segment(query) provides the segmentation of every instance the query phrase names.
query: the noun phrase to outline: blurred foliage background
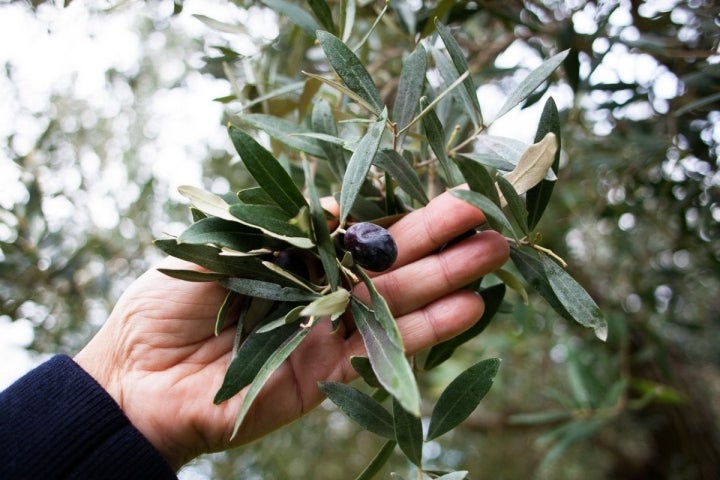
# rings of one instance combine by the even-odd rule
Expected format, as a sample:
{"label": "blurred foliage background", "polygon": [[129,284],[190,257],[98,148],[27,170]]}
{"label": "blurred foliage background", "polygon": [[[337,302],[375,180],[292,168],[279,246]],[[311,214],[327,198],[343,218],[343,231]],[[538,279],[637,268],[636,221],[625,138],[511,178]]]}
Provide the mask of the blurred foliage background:
{"label": "blurred foliage background", "polygon": [[[720,474],[720,295],[720,174],[717,169],[720,137],[720,17],[712,0],[531,1],[395,0],[360,54],[388,98],[393,98],[400,67],[395,51],[431,34],[435,16],[450,26],[466,53],[484,112],[495,111],[515,84],[550,54],[572,47],[562,70],[492,133],[530,140],[545,97],[553,95],[561,112],[563,160],[554,198],[542,222],[543,244],[557,252],[606,313],[611,330],[607,343],[555,316],[537,296],[527,306],[513,296],[490,328],[426,381],[438,393],[468,360],[499,355],[503,362],[494,387],[463,427],[425,446],[428,462],[472,471],[473,478],[600,479],[716,479]],[[270,8],[276,1],[162,2],[44,3],[0,2],[0,94],[0,326],[22,325],[33,333],[22,346],[35,359],[54,352],[75,353],[100,325],[125,286],[160,257],[151,240],[180,231],[189,221],[188,211],[173,189],[189,182],[221,194],[247,185],[248,179],[234,158],[223,128],[224,119],[248,111],[302,118],[301,89],[268,98],[267,93],[305,79],[301,71],[322,72],[328,68],[306,32]],[[181,472],[181,478],[320,479],[354,478],[380,446],[379,440],[359,430],[332,406],[325,404],[314,413],[244,449],[202,457]],[[384,1],[329,1],[335,13],[355,8],[354,32],[361,37],[377,18]],[[407,471],[399,458],[391,468]]]}

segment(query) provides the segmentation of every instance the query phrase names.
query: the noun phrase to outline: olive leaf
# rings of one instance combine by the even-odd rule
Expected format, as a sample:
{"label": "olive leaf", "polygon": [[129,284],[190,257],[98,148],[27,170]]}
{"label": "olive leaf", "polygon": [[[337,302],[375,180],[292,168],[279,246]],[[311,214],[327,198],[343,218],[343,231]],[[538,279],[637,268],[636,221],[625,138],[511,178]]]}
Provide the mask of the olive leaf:
{"label": "olive leaf", "polygon": [[[549,98],[545,104],[539,122],[535,138],[535,142],[539,141],[548,133],[552,132],[555,136],[557,143],[557,147],[551,167],[553,172],[557,175],[559,167],[561,148],[561,139],[559,115],[556,104],[552,98]],[[526,206],[528,213],[527,224],[530,229],[534,229],[542,216],[548,204],[554,188],[555,182],[547,179],[543,179],[535,186],[527,191],[526,198]]]}
{"label": "olive leaf", "polygon": [[278,207],[267,205],[257,205],[239,203],[231,205],[229,211],[236,221],[258,229],[267,235],[303,249],[307,249],[314,246],[313,242],[304,231],[291,222],[291,217],[285,211]]}
{"label": "olive leaf", "polygon": [[508,97],[505,102],[496,115],[495,119],[500,118],[525,99],[559,67],[568,54],[570,50],[565,50],[547,59],[538,67],[531,72],[516,88]]}
{"label": "olive leaf", "polygon": [[[416,49],[404,59],[399,81],[394,105],[392,118],[396,125],[397,131],[402,131],[412,120],[419,106],[419,101],[422,95],[425,83],[425,79],[427,68],[427,53],[421,42],[417,44]],[[399,135],[397,141],[398,146],[402,145],[402,140],[405,135]]]}
{"label": "olive leaf", "polygon": [[420,397],[418,387],[411,368],[402,350],[388,335],[386,331],[368,308],[356,299],[351,297],[350,304],[353,317],[366,347],[368,356],[379,381],[387,391],[393,395],[404,408],[414,415],[420,416]]}
{"label": "olive leaf", "polygon": [[305,10],[298,5],[285,0],[261,0],[263,4],[275,11],[287,16],[290,21],[294,23],[314,39],[315,37],[315,33],[320,27],[313,17]]}
{"label": "olive leaf", "polygon": [[491,200],[486,196],[478,192],[466,190],[456,189],[451,191],[452,195],[471,204],[482,211],[487,218],[493,220],[494,224],[499,225],[506,229],[517,239],[519,238],[510,222],[503,211]]}
{"label": "olive leaf", "polygon": [[469,416],[492,386],[493,380],[498,371],[500,360],[495,358],[482,361],[470,367],[455,378],[445,389],[439,398],[433,410],[426,438],[427,442],[453,429]]}
{"label": "olive leaf", "polygon": [[395,433],[395,438],[400,448],[409,460],[417,466],[421,466],[422,460],[423,431],[421,418],[405,410],[395,397],[393,399],[393,415],[392,415]]}
{"label": "olive leaf", "polygon": [[[457,72],[458,76],[468,71],[468,65],[463,52],[460,46],[448,28],[435,17],[435,27],[446,48],[452,62]],[[476,125],[481,123],[481,110],[477,94],[477,90],[471,76],[468,75],[463,82],[466,96],[470,101],[469,105],[474,111],[470,118],[475,117]]]}
{"label": "olive leaf", "polygon": [[321,382],[319,386],[322,392],[350,418],[363,428],[382,437],[395,440],[395,433],[392,415],[379,403],[369,395],[351,386],[338,382]]}
{"label": "olive leaf", "polygon": [[215,395],[214,403],[218,404],[227,400],[236,394],[246,386],[250,384],[271,355],[292,335],[300,328],[294,324],[287,324],[282,327],[265,332],[256,330],[250,333],[247,338],[239,347],[227,370],[221,386]]}
{"label": "olive leaf", "polygon": [[382,387],[378,380],[376,375],[368,358],[363,356],[353,356],[349,359],[353,368],[363,380],[371,387],[380,388]]}
{"label": "olive leaf", "polygon": [[177,188],[179,193],[190,200],[192,206],[206,214],[216,217],[231,221],[238,221],[229,212],[230,205],[223,199],[219,196],[200,188],[188,185],[184,185]]}
{"label": "olive leaf", "polygon": [[291,216],[296,215],[302,206],[307,206],[305,199],[287,172],[271,153],[263,147],[249,135],[231,124],[228,129],[231,140],[239,155],[241,160],[249,172],[261,188],[267,192],[270,197],[276,200],[277,204]]}
{"label": "olive leaf", "polygon": [[391,457],[397,444],[395,440],[388,440],[383,445],[376,455],[361,473],[357,476],[355,480],[371,480],[375,477]]}
{"label": "olive leaf", "polygon": [[345,43],[330,33],[325,31],[318,31],[316,35],[321,47],[325,53],[329,62],[335,71],[349,89],[354,92],[364,100],[371,106],[374,113],[378,114],[383,110],[384,106],[379,91],[372,78],[356,55],[352,51]]}
{"label": "olive leaf", "polygon": [[306,305],[299,305],[287,311],[288,304],[286,303],[284,308],[280,310],[281,315],[277,318],[264,322],[257,330],[258,333],[265,333],[296,321],[303,317],[302,312],[306,307]]}
{"label": "olive leaf", "polygon": [[519,227],[521,232],[526,236],[528,235],[527,212],[525,204],[509,180],[502,176],[497,176],[496,179],[497,185],[502,195],[501,204],[503,200],[507,203],[510,212],[514,221]]}
{"label": "olive leaf", "polygon": [[451,95],[455,100],[464,110],[468,117],[475,127],[479,126],[481,122],[478,111],[474,106],[477,102],[477,98],[475,93],[475,101],[473,101],[467,90],[465,83],[469,77],[469,73],[467,70],[463,71],[459,71],[452,61],[447,56],[437,49],[433,47],[430,51],[438,71],[444,82],[448,87],[460,81],[465,88],[453,88]]}
{"label": "olive leaf", "polygon": [[[247,414],[253,402],[273,372],[289,357],[311,330],[313,324],[296,329],[285,340],[267,359],[254,376],[246,393],[236,419],[231,437],[231,439],[235,437]],[[278,328],[267,333],[277,332]],[[288,326],[295,327],[294,323]]]}
{"label": "olive leaf", "polygon": [[[320,99],[315,102],[311,116],[311,125],[315,133],[324,134],[334,137],[338,137],[338,130],[329,104],[325,99]],[[335,143],[324,141],[320,139],[318,143],[323,150],[331,168],[337,180],[341,181],[347,166],[347,161],[342,147]]]}
{"label": "olive leaf", "polygon": [[179,243],[214,245],[220,248],[224,247],[234,250],[244,252],[258,250],[264,248],[271,248],[280,243],[262,233],[259,229],[239,223],[236,218],[232,221],[213,216],[198,220],[185,229],[177,238]]}
{"label": "olive leaf", "polygon": [[215,336],[219,335],[225,324],[231,309],[235,302],[240,296],[240,295],[232,291],[228,291],[220,307],[216,316],[216,321],[214,331]]}
{"label": "olive leaf", "polygon": [[385,124],[387,120],[387,110],[383,110],[383,112],[377,120],[372,124],[363,137],[349,160],[347,169],[344,175],[340,195],[340,223],[343,224],[347,218],[359,194],[370,168],[379,148],[385,128]]}
{"label": "olive leaf", "polygon": [[275,139],[294,150],[300,151],[319,158],[325,158],[325,151],[316,140],[307,134],[314,133],[298,124],[298,123],[271,115],[261,114],[244,113],[233,118],[233,122],[243,126],[251,127],[266,133]]}
{"label": "olive leaf", "polygon": [[283,286],[276,283],[246,278],[238,278],[234,277],[220,280],[221,285],[231,290],[244,295],[272,300],[294,302],[312,301],[321,296],[311,291],[292,287]]}
{"label": "olive leaf", "polygon": [[350,296],[350,292],[343,288],[339,288],[333,292],[322,296],[313,301],[299,313],[303,316],[330,316],[332,320],[345,312]]}
{"label": "olive leaf", "polygon": [[373,161],[374,165],[389,173],[399,186],[411,197],[423,205],[427,204],[429,200],[419,177],[412,165],[396,151],[391,149],[385,149],[377,154]]}
{"label": "olive leaf", "polygon": [[428,140],[430,147],[441,165],[447,184],[454,187],[460,183],[455,176],[455,171],[448,157],[445,146],[445,130],[436,113],[435,110],[430,110],[422,117],[422,125]]}
{"label": "olive leaf", "polygon": [[158,271],[170,277],[182,280],[196,282],[208,282],[215,281],[227,278],[227,274],[223,274],[212,272],[204,272],[195,270],[183,269],[174,269],[158,268]]}
{"label": "olive leaf", "polygon": [[451,357],[455,350],[460,346],[483,332],[498,311],[502,303],[506,290],[505,284],[500,283],[492,286],[480,292],[485,304],[485,308],[481,317],[472,327],[453,338],[440,343],[432,347],[425,360],[423,367],[426,371],[435,367]]}
{"label": "olive leaf", "polygon": [[527,148],[520,158],[516,167],[510,172],[503,176],[514,188],[518,195],[522,195],[545,178],[554,160],[557,149],[557,142],[554,134],[550,132],[540,141]]}
{"label": "olive leaf", "polygon": [[559,314],[564,318],[594,329],[596,336],[605,342],[607,336],[607,322],[598,306],[581,285],[556,263],[545,255],[541,255],[531,248],[511,246],[510,253],[511,258],[522,275],[528,282],[548,303]]}
{"label": "olive leaf", "polygon": [[313,235],[318,246],[318,253],[326,276],[332,290],[337,289],[340,283],[340,273],[338,263],[336,256],[334,244],[329,232],[325,216],[325,211],[322,207],[315,185],[314,179],[308,162],[304,161],[303,166],[307,191],[309,199]]}
{"label": "olive leaf", "polygon": [[370,294],[371,306],[375,318],[386,332],[388,337],[396,346],[402,350],[404,349],[404,344],[399,329],[385,298],[379,293],[369,276],[359,267],[355,267],[352,271],[360,278]]}
{"label": "olive leaf", "polygon": [[325,30],[335,33],[334,32],[336,29],[333,21],[332,14],[331,10],[328,4],[325,0],[308,0],[308,3],[316,17],[320,22]]}

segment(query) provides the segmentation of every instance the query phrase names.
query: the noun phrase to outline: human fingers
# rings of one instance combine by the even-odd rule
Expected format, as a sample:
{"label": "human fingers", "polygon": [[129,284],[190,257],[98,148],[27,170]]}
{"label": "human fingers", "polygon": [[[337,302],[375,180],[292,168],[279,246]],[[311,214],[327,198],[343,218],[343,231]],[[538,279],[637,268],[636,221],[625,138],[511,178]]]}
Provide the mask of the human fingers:
{"label": "human fingers", "polygon": [[432,200],[424,207],[409,213],[389,228],[398,246],[398,257],[393,268],[405,265],[434,251],[462,234],[486,221],[485,217],[481,210],[454,196],[449,192],[445,192]]}
{"label": "human fingers", "polygon": [[[459,289],[479,278],[501,267],[508,258],[509,250],[506,240],[495,231],[485,231],[474,235],[443,251],[423,257],[418,260],[372,278],[375,286],[385,299],[394,315],[404,315]],[[359,284],[352,293],[367,302],[369,298],[365,285]]]}

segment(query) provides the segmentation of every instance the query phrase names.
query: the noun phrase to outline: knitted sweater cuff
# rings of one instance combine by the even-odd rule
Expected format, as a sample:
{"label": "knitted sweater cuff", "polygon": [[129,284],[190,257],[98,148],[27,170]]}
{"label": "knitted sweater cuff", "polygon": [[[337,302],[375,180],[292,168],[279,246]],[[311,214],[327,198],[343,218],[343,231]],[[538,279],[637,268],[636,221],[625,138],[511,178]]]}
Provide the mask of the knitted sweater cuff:
{"label": "knitted sweater cuff", "polygon": [[0,394],[0,459],[0,478],[7,479],[35,478],[50,479],[118,480],[142,478],[164,480],[177,480],[175,473],[143,435],[133,426],[114,400],[95,380],[69,357],[58,355],[31,371]]}

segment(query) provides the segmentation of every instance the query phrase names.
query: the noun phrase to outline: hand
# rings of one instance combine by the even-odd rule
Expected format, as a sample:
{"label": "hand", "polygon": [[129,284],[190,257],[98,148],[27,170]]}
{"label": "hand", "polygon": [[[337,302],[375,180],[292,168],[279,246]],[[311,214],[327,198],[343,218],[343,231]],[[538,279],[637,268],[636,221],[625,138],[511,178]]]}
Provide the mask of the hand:
{"label": "hand", "polygon": [[[345,336],[331,333],[330,321],[321,321],[270,379],[258,396],[237,435],[231,442],[230,437],[244,392],[219,405],[212,404],[215,392],[221,384],[232,355],[234,328],[227,328],[216,337],[213,332],[216,314],[226,292],[217,282],[199,283],[176,280],[152,269],[134,282],[122,296],[106,323],[74,360],[87,371],[109,392],[133,423],[175,469],[202,453],[224,450],[252,441],[298,418],[319,404],[324,399],[317,385],[319,381],[350,381],[356,376],[348,361],[351,356],[365,353],[363,343],[356,330]],[[373,281],[388,303],[397,320],[409,355],[454,336],[473,325],[484,311],[482,297],[461,287],[502,266],[508,256],[508,245],[502,236],[492,231],[478,233],[438,253],[439,247],[486,220],[480,211],[447,193],[436,198],[426,207],[410,213],[390,228],[399,248],[398,258],[392,269],[374,276]],[[166,268],[198,268],[169,257],[161,265]],[[367,295],[358,286],[356,295]]]}

